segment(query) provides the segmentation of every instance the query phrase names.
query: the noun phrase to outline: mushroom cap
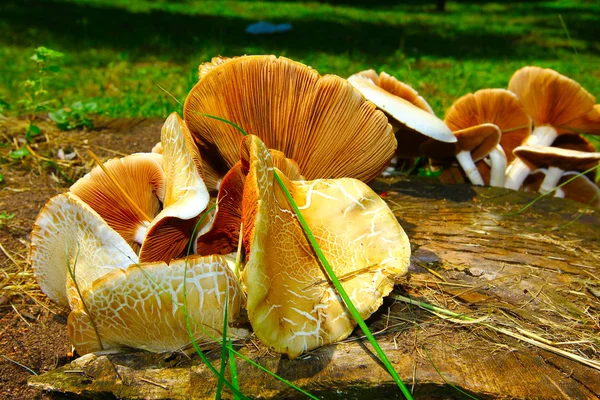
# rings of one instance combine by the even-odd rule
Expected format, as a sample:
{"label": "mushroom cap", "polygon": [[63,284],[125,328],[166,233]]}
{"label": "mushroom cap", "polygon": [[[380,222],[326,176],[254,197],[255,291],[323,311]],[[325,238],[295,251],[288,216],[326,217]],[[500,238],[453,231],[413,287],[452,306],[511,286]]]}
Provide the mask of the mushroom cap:
{"label": "mushroom cap", "polygon": [[[225,175],[222,181],[217,200],[216,213],[209,230],[197,238],[195,253],[200,255],[221,254],[228,254],[237,251],[242,218],[241,213],[245,177],[240,161]],[[292,180],[304,180],[299,172],[299,168],[293,160],[287,159],[281,151],[269,149],[274,165]]]}
{"label": "mushroom cap", "polygon": [[35,275],[42,290],[50,299],[62,305],[75,304],[79,301],[74,297],[72,281],[67,267],[73,268],[78,288],[82,291],[90,286],[94,280],[116,269],[120,269],[138,261],[138,257],[124,239],[104,221],[102,217],[73,193],[64,193],[51,198],[41,210],[33,226],[31,237],[30,261]]}
{"label": "mushroom cap", "polygon": [[82,292],[82,296],[100,337],[96,335],[90,316],[81,308],[74,309],[68,317],[68,332],[72,343],[80,354],[109,349],[130,347],[155,352],[165,352],[178,350],[191,342],[186,325],[183,295],[184,291],[183,280],[185,273],[187,310],[194,339],[201,341],[213,341],[210,335],[221,338],[225,304],[228,303],[228,322],[234,321],[243,303],[243,293],[225,259],[220,256],[197,257],[193,256],[186,259],[172,260],[169,265],[163,262],[147,263],[129,266],[126,270],[116,270],[94,281],[91,287]]}
{"label": "mushroom cap", "polygon": [[200,173],[202,169],[202,161],[185,123],[176,113],[172,113],[166,120],[161,133],[161,139],[163,155],[163,168],[165,175],[165,193],[162,211],[154,218],[148,229],[140,251],[140,262],[161,261],[168,261],[183,254],[192,237],[198,216],[207,208],[209,200],[209,193]]}
{"label": "mushroom cap", "polygon": [[239,159],[239,145],[243,136],[238,130],[224,122],[202,116],[203,113],[227,119],[243,128],[246,132],[259,135],[269,148],[280,150],[288,157],[296,161],[302,174],[308,179],[348,176],[367,181],[376,177],[385,169],[396,148],[396,141],[385,116],[361,96],[346,80],[334,75],[319,76],[318,72],[304,65],[282,57],[268,56],[245,56],[232,59],[210,69],[189,93],[184,106],[184,117],[199,146],[203,156],[207,156],[217,171],[224,175]]}
{"label": "mushroom cap", "polygon": [[[600,208],[600,189],[597,184],[584,175],[582,175],[569,182],[560,187],[565,194],[565,198],[573,200],[585,204],[589,204],[593,207]],[[577,171],[568,171],[563,174],[559,182],[559,185],[564,183],[580,173]]]}
{"label": "mushroom cap", "polygon": [[538,167],[546,166],[555,167],[565,171],[576,170],[582,170],[590,168],[597,164],[600,159],[600,152],[585,152],[554,147],[538,146],[519,146],[514,150],[514,154],[524,161],[530,169],[534,169]]}
{"label": "mushroom cap", "polygon": [[450,143],[456,142],[456,139],[444,122],[431,113],[420,108],[408,101],[392,94],[380,87],[371,79],[363,75],[356,74],[348,78],[349,82],[364,95],[366,99],[374,103],[378,108],[382,110],[394,120],[400,123],[402,127],[401,132],[397,133],[398,149],[401,155],[409,155],[417,151],[420,143],[430,138],[443,142]]}
{"label": "mushroom cap", "polygon": [[366,318],[382,304],[382,298],[392,290],[395,278],[407,272],[410,255],[408,238],[383,200],[361,181],[348,178],[329,180],[291,181],[273,166],[270,154],[257,136],[250,136],[244,139],[242,146],[242,167],[247,173],[244,189],[243,212],[244,238],[247,260],[242,279],[246,289],[248,315],[255,333],[262,341],[276,350],[293,358],[308,350],[346,338],[354,328],[355,323],[317,260],[291,207],[274,177],[276,172],[296,202],[320,247],[362,317]]}
{"label": "mushroom cap", "polygon": [[[124,157],[120,159],[115,158],[104,163],[104,168],[109,171],[110,176],[99,166],[95,167],[87,174],[70,187],[70,191],[76,195],[98,213],[104,221],[121,235],[134,249],[138,249],[146,228],[150,222],[159,212],[164,196],[164,186],[165,176],[161,165],[163,158],[161,154],[151,153],[139,153]],[[127,197],[123,192],[126,187]],[[130,205],[132,200],[136,206]]]}
{"label": "mushroom cap", "polygon": [[531,66],[519,69],[514,73],[509,82],[509,90],[516,94],[527,112],[532,118],[535,126],[549,125],[558,128],[557,133],[562,133],[569,126],[571,121],[581,117],[591,111],[596,101],[594,97],[573,80],[553,70]]}
{"label": "mushroom cap", "polygon": [[398,80],[394,77],[382,71],[378,77],[377,73],[372,69],[363,71],[353,75],[362,76],[371,80],[379,87],[393,95],[401,98],[429,113],[435,115],[433,110],[424,98],[418,94],[418,92],[409,85]]}
{"label": "mushroom cap", "polygon": [[435,160],[442,160],[455,157],[460,151],[469,151],[474,162],[482,159],[488,155],[499,143],[502,135],[500,129],[496,125],[489,123],[483,123],[453,132],[457,139],[457,143],[451,144],[444,143],[430,139],[423,143],[420,148],[421,153]]}
{"label": "mushroom cap", "polygon": [[596,104],[592,109],[585,114],[580,117],[573,120],[569,122],[568,126],[568,130],[577,133],[584,133],[594,135],[600,135],[600,104]]}
{"label": "mushroom cap", "polygon": [[531,133],[531,118],[515,94],[505,89],[483,89],[460,97],[446,112],[444,121],[453,132],[485,123],[491,123],[499,127],[502,132],[500,143],[506,154],[508,162],[514,160],[513,149],[525,142]]}
{"label": "mushroom cap", "polygon": [[[218,57],[213,57],[210,62],[207,62],[200,64],[199,69],[199,74],[198,76],[200,81],[204,76],[205,76],[213,69],[218,66],[232,59],[232,58],[228,57],[216,56]],[[233,57],[236,58],[238,57]]]}

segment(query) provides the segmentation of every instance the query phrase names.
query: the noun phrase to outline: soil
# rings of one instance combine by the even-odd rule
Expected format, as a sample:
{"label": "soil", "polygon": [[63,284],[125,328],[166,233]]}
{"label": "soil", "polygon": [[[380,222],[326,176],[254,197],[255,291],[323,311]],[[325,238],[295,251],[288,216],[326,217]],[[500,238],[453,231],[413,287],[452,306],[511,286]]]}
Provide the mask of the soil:
{"label": "soil", "polygon": [[[4,147],[0,147],[0,173],[4,178],[0,186],[0,216],[4,212],[13,218],[5,220],[0,219],[0,243],[2,247],[0,255],[0,399],[37,399],[47,397],[38,391],[27,388],[27,379],[32,373],[41,374],[72,361],[73,353],[66,329],[68,310],[52,303],[38,288],[27,261],[30,231],[39,210],[50,197],[66,191],[73,181],[84,175],[92,166],[89,148],[102,160],[137,152],[148,152],[160,138],[161,121],[145,119],[107,121],[99,121],[94,130],[58,131],[50,121],[36,120],[43,134],[35,138],[31,146],[36,156],[30,155],[20,160],[10,158],[11,151],[24,146],[24,134],[28,121],[11,119],[0,120],[0,142],[5,143]],[[60,153],[75,154],[72,160],[61,160]]]}

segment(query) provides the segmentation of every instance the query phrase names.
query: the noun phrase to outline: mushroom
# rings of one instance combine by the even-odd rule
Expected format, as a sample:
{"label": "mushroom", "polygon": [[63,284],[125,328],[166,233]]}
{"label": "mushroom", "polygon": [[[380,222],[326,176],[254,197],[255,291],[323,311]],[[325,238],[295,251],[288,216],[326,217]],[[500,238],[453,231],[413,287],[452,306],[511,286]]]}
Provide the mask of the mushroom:
{"label": "mushroom", "polygon": [[[532,116],[534,128],[532,134],[524,144],[529,145],[550,146],[558,135],[572,132],[576,130],[593,132],[600,129],[600,118],[585,119],[593,116],[595,102],[595,98],[584,89],[576,82],[552,70],[529,66],[516,71],[509,82],[509,89],[517,95],[528,113]],[[508,169],[505,187],[516,190],[519,188],[530,171],[525,163],[516,159]]]}
{"label": "mushroom", "polygon": [[244,56],[225,61],[208,69],[190,92],[184,105],[184,118],[194,136],[202,155],[222,176],[239,161],[239,144],[243,135],[229,124],[201,115],[206,114],[226,119],[243,128],[246,132],[258,135],[269,148],[282,151],[286,157],[296,161],[302,175],[309,179],[349,176],[366,181],[373,179],[383,171],[394,154],[396,147],[396,141],[385,116],[361,96],[346,80],[334,75],[319,76],[318,72],[304,65],[282,57],[268,56]]}
{"label": "mushroom", "polygon": [[323,252],[362,317],[366,318],[382,304],[382,298],[392,290],[396,278],[406,273],[410,256],[410,246],[406,235],[385,203],[364,182],[349,178],[307,181],[291,181],[273,165],[270,154],[258,137],[250,135],[243,140],[241,152],[242,169],[246,175],[242,213],[244,230],[243,241],[247,256],[247,262],[241,279],[247,292],[248,315],[256,336],[276,351],[287,354],[292,358],[317,347],[344,339],[352,332],[355,323],[315,256],[287,199],[275,180],[277,174],[297,204]]}
{"label": "mushroom", "polygon": [[511,153],[516,147],[524,143],[531,134],[531,119],[515,94],[505,89],[483,89],[473,93],[469,93],[456,100],[446,113],[444,121],[453,132],[459,130],[486,123],[490,123],[498,126],[502,133],[500,142],[509,163],[516,157]]}
{"label": "mushroom", "polygon": [[118,232],[134,249],[138,250],[146,234],[147,229],[154,217],[159,213],[164,196],[164,182],[165,178],[162,166],[163,155],[151,153],[143,153],[130,155],[120,159],[113,159],[95,168],[71,186],[70,191],[86,203],[106,221],[110,227]]}
{"label": "mushroom", "polygon": [[[419,98],[414,95],[407,97],[421,105],[414,105],[411,101],[397,95],[407,93],[393,89],[401,86],[399,81],[392,82],[388,74],[380,76],[378,80],[375,71],[370,70],[349,76],[348,81],[364,95],[366,99],[372,102],[389,116],[396,133],[396,138],[398,142],[397,155],[401,157],[415,157],[420,155],[419,146],[429,138],[446,143],[455,143],[456,139],[449,128],[438,118],[433,113],[430,107],[424,105]],[[392,89],[393,93],[385,89]]]}
{"label": "mushroom", "polygon": [[103,220],[93,209],[72,193],[64,193],[51,198],[42,209],[35,221],[31,235],[31,244],[30,261],[35,275],[42,291],[52,300],[62,305],[75,305],[79,301],[75,285],[71,278],[71,273],[75,275],[76,285],[80,290],[84,290],[92,285],[94,280],[116,269],[124,269],[129,265],[138,261],[138,257],[124,239]]}
{"label": "mushroom", "polygon": [[429,139],[421,145],[421,153],[435,160],[442,160],[445,158],[455,157],[471,182],[476,185],[485,185],[474,161],[478,161],[491,154],[492,163],[490,184],[493,186],[502,186],[506,167],[506,157],[502,149],[499,145],[501,136],[501,131],[496,125],[489,123],[485,123],[453,132],[458,141],[453,144],[449,144]]}
{"label": "mushroom", "polygon": [[[80,355],[95,351],[129,347],[155,352],[176,351],[189,344],[191,340],[183,307],[185,293],[192,338],[201,341],[214,341],[213,337],[221,337],[225,304],[228,308],[228,322],[234,321],[243,303],[243,293],[225,259],[221,256],[193,257],[175,260],[169,263],[159,262],[132,265],[125,270],[115,270],[94,281],[92,285],[82,292],[82,300],[86,308],[78,307],[73,309],[68,318],[68,333],[73,345]],[[228,329],[229,335],[235,334],[235,330]],[[185,275],[186,285],[182,285]]]}
{"label": "mushroom", "polygon": [[[242,170],[240,161],[225,175],[222,181],[218,196],[215,216],[208,231],[199,235],[194,252],[201,255],[220,254],[228,254],[237,251],[242,218],[241,211],[245,178]],[[275,167],[282,171],[290,180],[305,180],[300,174],[298,165],[292,159],[287,159],[281,151],[269,149]]]}
{"label": "mushroom", "polygon": [[[555,191],[554,197],[570,199],[584,204],[588,204],[593,207],[600,207],[600,188],[591,180],[586,176],[577,171],[568,171],[562,174]],[[532,171],[525,181],[523,185],[525,191],[539,191],[540,186],[544,179],[548,171],[544,168],[539,168]]]}
{"label": "mushroom", "polygon": [[[162,211],[153,219],[144,238],[140,251],[140,262],[159,261],[168,261],[183,255],[193,235],[199,216],[207,207],[209,200],[209,193],[200,173],[202,169],[202,163],[199,153],[185,124],[176,113],[172,113],[166,121],[162,129],[161,137],[163,160],[163,168],[165,175],[165,192]],[[203,220],[205,226],[209,221]]]}
{"label": "mushroom", "polygon": [[539,193],[547,193],[554,189],[562,176],[564,171],[579,170],[585,170],[597,165],[600,158],[600,152],[584,152],[559,148],[543,146],[519,146],[514,150],[514,154],[519,157],[530,170],[533,170],[537,167],[548,166],[546,175],[539,189]]}

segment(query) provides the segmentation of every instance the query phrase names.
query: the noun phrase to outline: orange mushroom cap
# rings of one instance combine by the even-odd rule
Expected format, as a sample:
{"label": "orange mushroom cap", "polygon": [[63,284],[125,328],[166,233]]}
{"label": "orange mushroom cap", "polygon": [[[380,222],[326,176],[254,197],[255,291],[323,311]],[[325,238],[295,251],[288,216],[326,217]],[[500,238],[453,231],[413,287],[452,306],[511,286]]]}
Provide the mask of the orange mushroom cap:
{"label": "orange mushroom cap", "polygon": [[282,57],[268,56],[245,56],[236,58],[211,66],[188,95],[184,107],[184,118],[193,134],[203,156],[207,156],[217,171],[224,175],[239,159],[239,144],[243,135],[229,124],[200,115],[207,114],[223,118],[235,123],[248,132],[259,136],[269,148],[280,150],[288,157],[296,161],[302,174],[308,179],[349,176],[366,181],[373,179],[383,171],[394,154],[396,141],[384,114],[379,111],[345,80],[333,75],[320,76],[316,71],[304,65]]}

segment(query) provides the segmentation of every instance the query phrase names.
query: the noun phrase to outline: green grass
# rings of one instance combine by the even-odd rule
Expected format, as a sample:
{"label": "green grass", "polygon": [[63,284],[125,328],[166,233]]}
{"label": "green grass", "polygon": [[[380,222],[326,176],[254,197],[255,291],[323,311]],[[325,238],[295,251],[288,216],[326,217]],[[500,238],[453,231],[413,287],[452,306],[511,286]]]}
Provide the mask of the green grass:
{"label": "green grass", "polygon": [[[112,117],[139,116],[164,117],[178,106],[157,85],[162,86],[182,100],[196,80],[197,65],[217,55],[266,54],[283,55],[310,65],[322,73],[333,73],[344,77],[367,68],[383,69],[415,87],[429,102],[439,116],[460,95],[486,87],[505,87],[515,69],[531,64],[552,68],[575,79],[596,96],[600,96],[600,44],[597,40],[597,27],[600,22],[600,3],[592,1],[448,1],[447,13],[436,13],[434,1],[338,1],[303,3],[296,1],[234,1],[86,0],[56,1],[4,0],[0,6],[0,97],[10,105],[7,113],[18,113],[17,101],[23,89],[19,83],[33,75],[36,67],[29,59],[35,47],[42,45],[65,53],[62,71],[48,89],[66,105],[79,100],[97,102],[101,113]],[[259,20],[293,23],[293,30],[285,35],[253,36],[244,33],[246,25]]]}

